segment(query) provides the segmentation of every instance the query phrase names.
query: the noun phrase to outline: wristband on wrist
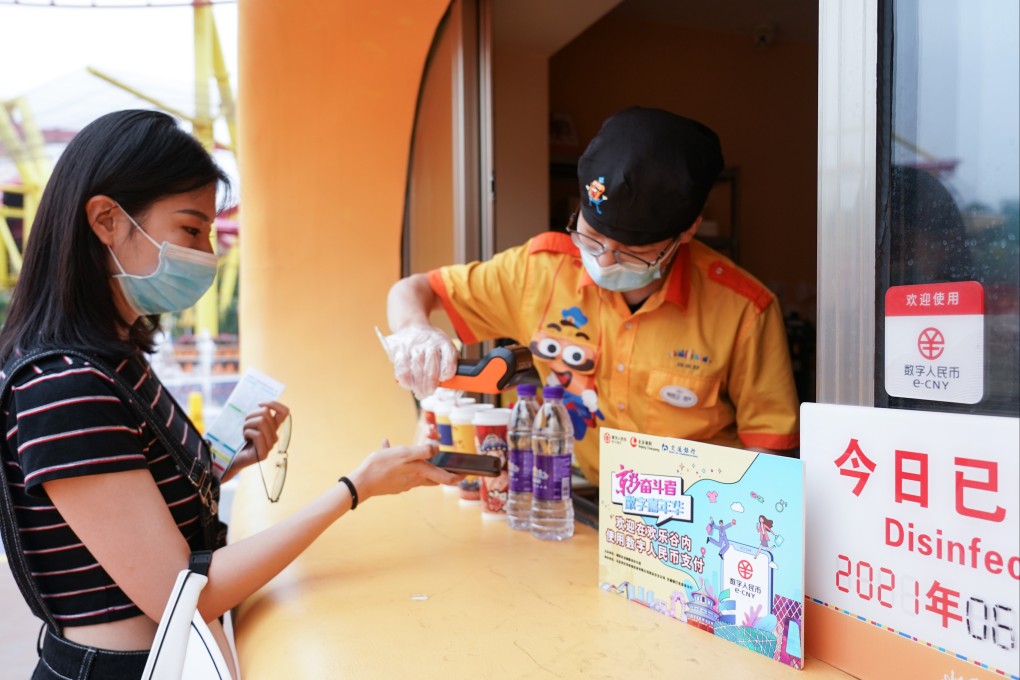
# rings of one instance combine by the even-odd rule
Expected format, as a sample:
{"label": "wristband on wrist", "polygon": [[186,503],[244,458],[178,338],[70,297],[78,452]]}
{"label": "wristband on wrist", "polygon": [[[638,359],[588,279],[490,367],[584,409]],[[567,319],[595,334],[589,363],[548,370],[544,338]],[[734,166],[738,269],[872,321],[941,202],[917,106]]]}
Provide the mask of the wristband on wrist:
{"label": "wristband on wrist", "polygon": [[358,500],[359,500],[357,491],[352,481],[346,476],[341,476],[338,481],[346,485],[350,493],[352,500],[351,511],[355,510],[358,504]]}

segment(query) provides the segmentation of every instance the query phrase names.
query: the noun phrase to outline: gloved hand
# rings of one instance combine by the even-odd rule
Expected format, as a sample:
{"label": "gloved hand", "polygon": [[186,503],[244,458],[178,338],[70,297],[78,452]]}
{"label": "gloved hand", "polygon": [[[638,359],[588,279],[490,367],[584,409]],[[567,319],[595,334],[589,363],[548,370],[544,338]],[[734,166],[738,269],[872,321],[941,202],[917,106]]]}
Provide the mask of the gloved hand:
{"label": "gloved hand", "polygon": [[432,326],[415,325],[406,327],[385,338],[397,381],[402,387],[412,390],[416,397],[420,399],[433,393],[441,381],[450,379],[456,374],[458,352],[451,339],[441,330]]}

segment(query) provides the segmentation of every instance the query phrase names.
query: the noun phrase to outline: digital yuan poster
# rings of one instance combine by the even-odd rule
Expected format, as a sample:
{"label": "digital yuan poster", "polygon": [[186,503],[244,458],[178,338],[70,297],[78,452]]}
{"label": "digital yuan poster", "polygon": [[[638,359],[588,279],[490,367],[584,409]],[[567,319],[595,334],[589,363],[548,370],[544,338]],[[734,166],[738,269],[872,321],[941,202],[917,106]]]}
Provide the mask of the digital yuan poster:
{"label": "digital yuan poster", "polygon": [[600,432],[600,472],[599,563],[601,588],[709,633],[798,669],[803,667],[804,555],[803,470],[800,460],[684,440],[602,428]]}

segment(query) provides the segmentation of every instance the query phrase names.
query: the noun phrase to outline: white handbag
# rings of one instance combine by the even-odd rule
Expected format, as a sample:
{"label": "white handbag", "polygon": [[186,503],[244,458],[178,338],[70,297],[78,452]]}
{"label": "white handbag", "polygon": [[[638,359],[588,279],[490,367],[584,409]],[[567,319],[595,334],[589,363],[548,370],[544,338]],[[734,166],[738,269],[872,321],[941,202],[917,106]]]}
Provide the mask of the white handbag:
{"label": "white handbag", "polygon": [[142,676],[143,680],[227,680],[231,678],[229,667],[211,631],[197,610],[197,603],[201,592],[208,580],[207,573],[212,554],[208,551],[192,553],[188,568],[180,572],[163,614]]}

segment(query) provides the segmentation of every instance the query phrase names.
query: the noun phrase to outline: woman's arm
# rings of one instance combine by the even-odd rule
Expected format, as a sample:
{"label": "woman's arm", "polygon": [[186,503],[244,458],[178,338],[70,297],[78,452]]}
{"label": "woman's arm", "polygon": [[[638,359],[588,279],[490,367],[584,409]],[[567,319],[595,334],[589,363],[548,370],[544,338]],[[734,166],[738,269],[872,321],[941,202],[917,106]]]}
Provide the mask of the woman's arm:
{"label": "woman's arm", "polygon": [[[74,532],[123,591],[152,620],[159,621],[178,572],[186,567],[190,550],[148,470],[130,471],[54,480],[44,483],[46,493]],[[350,508],[351,498],[347,487],[339,483],[283,521],[244,540],[215,551],[207,583],[198,605],[206,621],[225,613],[263,586],[307,548],[324,530]],[[454,483],[460,478],[424,461],[435,451],[429,446],[385,448],[372,454],[349,476],[359,493],[359,505],[374,496],[398,493],[423,484]]]}

